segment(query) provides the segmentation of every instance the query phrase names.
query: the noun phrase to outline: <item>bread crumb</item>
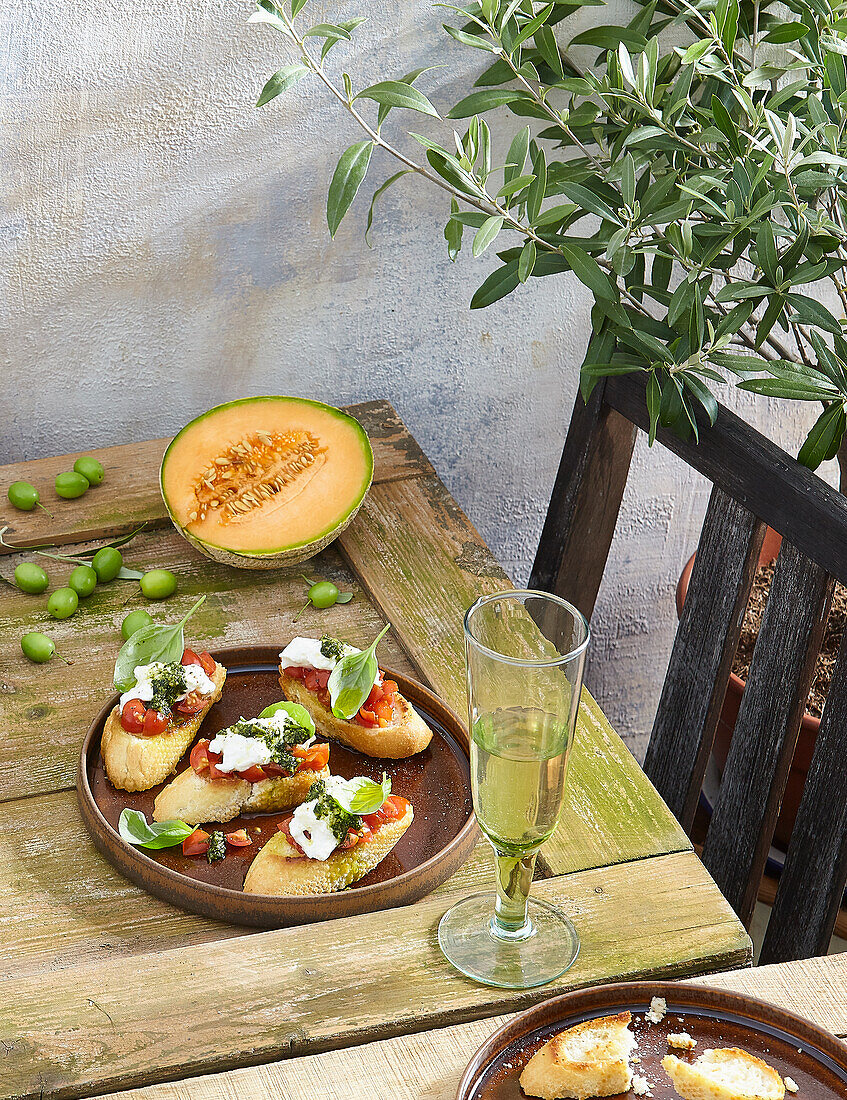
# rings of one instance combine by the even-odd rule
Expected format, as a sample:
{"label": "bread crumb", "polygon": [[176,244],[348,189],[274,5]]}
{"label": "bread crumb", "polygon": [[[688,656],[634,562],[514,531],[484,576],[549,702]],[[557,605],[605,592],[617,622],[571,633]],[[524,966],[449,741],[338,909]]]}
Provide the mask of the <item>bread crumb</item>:
{"label": "bread crumb", "polygon": [[795,1081],[790,1077],[785,1076],[784,1080],[784,1084],[787,1091],[791,1093],[796,1093],[799,1091],[799,1087]]}
{"label": "bread crumb", "polygon": [[650,1087],[650,1083],[645,1077],[638,1074],[633,1074],[632,1077],[631,1091],[638,1096],[651,1096]]}
{"label": "bread crumb", "polygon": [[645,1014],[645,1019],[653,1023],[657,1024],[663,1019],[667,1012],[667,1007],[665,998],[659,997],[652,997],[649,1009]]}
{"label": "bread crumb", "polygon": [[668,1035],[667,1040],[669,1046],[677,1049],[692,1050],[696,1045],[696,1040],[688,1033],[684,1031],[680,1033],[673,1033]]}
{"label": "bread crumb", "polygon": [[640,1063],[641,1059],[641,1057],[637,1055],[635,1055],[631,1057],[630,1062],[634,1064]]}

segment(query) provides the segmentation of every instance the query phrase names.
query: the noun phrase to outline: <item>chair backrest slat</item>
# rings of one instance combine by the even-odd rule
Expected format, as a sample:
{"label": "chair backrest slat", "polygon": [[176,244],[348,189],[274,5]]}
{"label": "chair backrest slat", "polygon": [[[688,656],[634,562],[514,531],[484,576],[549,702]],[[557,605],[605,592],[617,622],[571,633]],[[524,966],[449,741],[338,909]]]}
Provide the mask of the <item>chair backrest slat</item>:
{"label": "chair backrest slat", "polygon": [[842,641],[804,789],[760,958],[761,963],[778,962],[826,954],[847,880],[847,637],[845,633]]}
{"label": "chair backrest slat", "polygon": [[713,488],[684,605],[643,768],[686,831],[691,830],[739,637],[744,609],[747,605],[765,531],[765,524],[721,489]]}
{"label": "chair backrest slat", "polygon": [[831,577],[786,541],[782,543],[718,795],[703,850],[703,861],[742,921],[747,925],[751,918],[772,837],[820,647],[833,584]]}
{"label": "chair backrest slat", "polygon": [[603,400],[606,383],[604,379],[595,388],[587,404],[578,399],[569,428],[553,492],[558,507],[549,510],[528,587],[557,593],[577,606],[587,617],[591,615],[609,552],[628,475],[637,432],[636,426],[611,408]]}

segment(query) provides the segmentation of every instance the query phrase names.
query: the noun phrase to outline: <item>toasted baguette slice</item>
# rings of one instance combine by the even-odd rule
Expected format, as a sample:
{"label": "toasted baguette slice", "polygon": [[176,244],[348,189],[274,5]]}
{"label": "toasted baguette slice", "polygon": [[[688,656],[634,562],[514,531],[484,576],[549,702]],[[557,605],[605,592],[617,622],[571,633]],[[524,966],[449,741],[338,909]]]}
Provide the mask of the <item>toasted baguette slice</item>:
{"label": "toasted baguette slice", "polygon": [[694,1062],[683,1061],[674,1055],[666,1055],[662,1060],[662,1066],[668,1074],[677,1093],[685,1100],[784,1100],[785,1086],[778,1072],[762,1060],[739,1048],[706,1049]]}
{"label": "toasted baguette slice", "polygon": [[101,749],[108,778],[116,788],[132,792],[147,790],[161,782],[174,770],[186,750],[194,739],[209,709],[220,697],[226,677],[226,669],[217,663],[211,679],[215,682],[215,691],[201,711],[182,722],[169,726],[165,732],[152,736],[138,736],[124,730],[120,723],[120,708],[117,704],[106,721],[101,740]]}
{"label": "toasted baguette slice", "polygon": [[244,882],[244,891],[255,894],[297,896],[323,894],[339,891],[362,878],[386,857],[403,835],[413,820],[413,811],[410,805],[402,818],[381,824],[371,839],[348,850],[336,850],[325,860],[306,858],[293,848],[283,832],[279,832],[268,841],[253,860]]}
{"label": "toasted baguette slice", "polygon": [[537,1051],[526,1065],[520,1077],[521,1086],[526,1095],[551,1100],[564,1097],[586,1100],[590,1097],[612,1096],[629,1091],[632,1080],[629,1058],[637,1042],[628,1027],[632,1017],[628,1011],[615,1015],[586,1021],[556,1035]]}
{"label": "toasted baguette slice", "polygon": [[238,777],[211,780],[198,774],[190,765],[158,794],[154,802],[153,821],[181,820],[193,824],[230,821],[242,812],[281,811],[294,808],[305,800],[313,783],[330,775],[329,767],[325,766],[320,770],[303,770],[289,777],[272,777],[255,784]]}
{"label": "toasted baguette slice", "polygon": [[279,680],[284,695],[288,700],[299,703],[307,709],[321,733],[345,744],[368,756],[379,758],[396,759],[406,758],[424,750],[431,741],[432,731],[407,701],[397,693],[401,712],[400,720],[393,726],[368,728],[353,722],[338,718],[299,680],[289,676],[281,669]]}

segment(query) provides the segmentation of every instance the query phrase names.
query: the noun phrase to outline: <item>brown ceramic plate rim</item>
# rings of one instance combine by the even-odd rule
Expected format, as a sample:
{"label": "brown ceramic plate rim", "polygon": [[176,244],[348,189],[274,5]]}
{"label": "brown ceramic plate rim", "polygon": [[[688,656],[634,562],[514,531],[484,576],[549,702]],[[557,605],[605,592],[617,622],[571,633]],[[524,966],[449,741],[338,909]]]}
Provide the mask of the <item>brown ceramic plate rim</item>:
{"label": "brown ceramic plate rim", "polygon": [[[430,891],[417,892],[417,885],[442,865],[450,869],[433,881],[430,890],[444,881],[465,862],[477,840],[478,830],[472,810],[458,833],[437,853],[413,868],[387,880],[348,891],[310,896],[250,894],[189,878],[159,863],[124,841],[102,814],[91,789],[88,774],[89,754],[96,739],[98,752],[103,724],[120,698],[116,692],[99,711],[84,736],[78,761],[77,794],[84,821],[98,847],[108,857],[113,853],[119,856],[116,866],[145,889],[151,884],[163,886],[167,891],[149,890],[177,905],[173,898],[181,891],[187,896],[183,908],[198,911],[188,898],[200,896],[243,907],[245,900],[267,918],[277,917],[282,907],[302,911],[301,920],[321,920],[333,917],[332,909],[339,908],[338,916],[346,915],[348,899],[355,898],[355,912],[367,912],[381,908],[380,901],[387,895],[407,894],[412,901]],[[386,677],[398,683],[401,692],[413,705],[417,702],[443,724],[465,754],[469,757],[469,739],[466,729],[455,713],[437,696],[418,681],[384,667]],[[231,654],[239,657],[232,670],[248,669],[255,665],[268,667],[276,664],[268,653],[278,654],[280,646],[274,642],[212,650],[212,656],[226,667]],[[219,911],[218,917],[239,921],[235,914]],[[397,900],[384,908],[405,903]]]}
{"label": "brown ceramic plate rim", "polygon": [[653,997],[664,997],[673,1004],[670,1012],[707,1010],[719,1016],[722,1012],[750,1021],[750,1029],[762,1032],[762,1025],[780,1028],[833,1063],[847,1076],[847,1046],[831,1033],[805,1018],[764,1000],[712,986],[670,981],[641,981],[616,983],[571,991],[532,1006],[498,1029],[476,1050],[462,1076],[455,1100],[470,1100],[497,1058],[512,1044],[557,1024],[565,1026],[574,1018],[584,1018],[637,1004],[648,1004]]}

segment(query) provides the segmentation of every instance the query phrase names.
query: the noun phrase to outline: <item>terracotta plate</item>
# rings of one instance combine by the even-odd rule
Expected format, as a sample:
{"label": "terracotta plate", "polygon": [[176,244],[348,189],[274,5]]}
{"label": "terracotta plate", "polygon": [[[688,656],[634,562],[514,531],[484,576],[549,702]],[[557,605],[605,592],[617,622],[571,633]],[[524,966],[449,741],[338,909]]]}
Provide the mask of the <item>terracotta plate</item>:
{"label": "terracotta plate", "polygon": [[[276,824],[285,814],[249,814],[226,823],[226,832],[245,827],[255,842],[249,848],[229,849],[225,859],[210,866],[203,857],[183,857],[180,847],[151,852],[128,845],[118,836],[117,823],[124,806],[142,810],[150,821],[154,799],[164,784],[138,794],[115,790],[105,775],[99,747],[103,724],[117,701],[116,695],[102,709],[87,732],[82,746],[77,783],[78,800],[84,821],[98,849],[123,874],[153,894],[177,906],[212,918],[259,927],[276,927],[324,920],[408,904],[427,894],[453,874],[469,856],[478,834],[472,814],[467,733],[455,714],[432,693],[415,681],[386,670],[435,733],[428,749],[406,760],[376,760],[331,741],[330,768],[346,778],[362,774],[379,780],[384,769],[391,776],[393,791],[408,798],[414,809],[413,823],[387,858],[367,876],[343,892],[306,898],[245,895],[241,889],[246,872],[258,849],[276,832]],[[201,734],[209,738],[242,716],[251,717],[281,697],[277,668],[279,645],[218,650],[212,655],[229,670],[221,700],[212,707],[203,724]],[[177,770],[187,767],[187,753]]]}
{"label": "terracotta plate", "polygon": [[[532,1054],[556,1033],[588,1019],[629,1010],[633,1016],[631,1028],[637,1038],[640,1061],[634,1069],[649,1081],[652,1100],[680,1100],[661,1066],[661,1058],[669,1052],[690,1061],[707,1048],[738,1047],[768,1062],[784,1077],[789,1076],[799,1085],[798,1100],[843,1100],[847,1089],[847,1046],[816,1025],[765,1002],[718,989],[667,982],[640,982],[615,984],[569,993],[531,1008],[500,1029],[476,1052],[461,1080],[456,1100],[526,1100],[519,1084],[519,1076]],[[692,1052],[668,1049],[667,1035],[686,1030],[698,1043]],[[668,1013],[658,1025],[645,1021],[645,1013],[653,996],[666,998]],[[638,1100],[631,1091],[619,1100]]]}

